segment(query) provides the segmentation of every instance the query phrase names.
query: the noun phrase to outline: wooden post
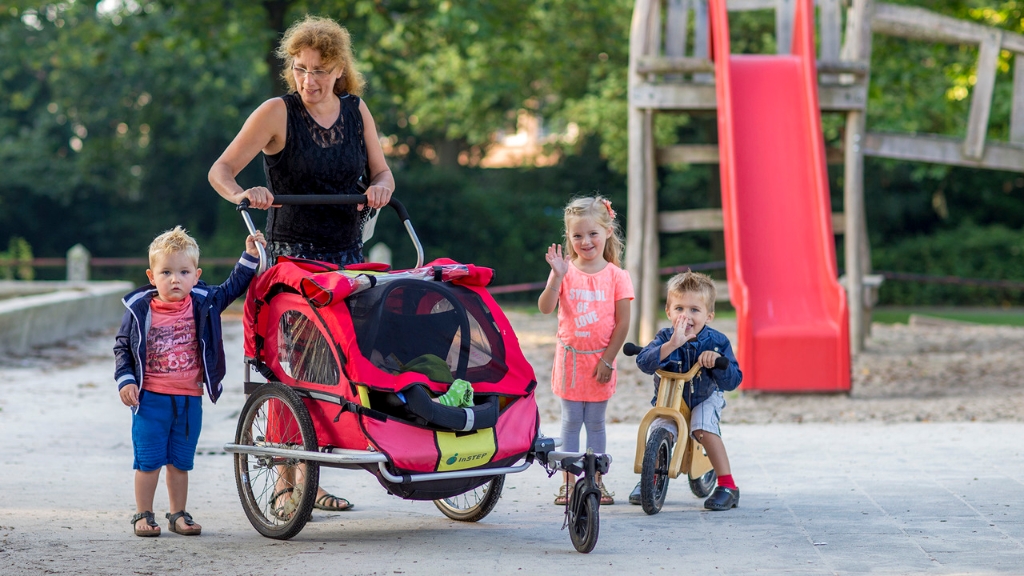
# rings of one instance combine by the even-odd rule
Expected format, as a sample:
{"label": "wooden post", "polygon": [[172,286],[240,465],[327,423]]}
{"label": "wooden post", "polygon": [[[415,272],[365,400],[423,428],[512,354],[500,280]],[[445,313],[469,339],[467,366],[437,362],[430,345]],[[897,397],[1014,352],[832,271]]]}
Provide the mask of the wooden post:
{"label": "wooden post", "polygon": [[[694,6],[694,49],[693,53],[694,57],[703,58],[709,58],[710,25],[707,0],[697,0]],[[714,75],[709,73],[693,74],[694,82],[699,83],[712,84],[714,81]]]}
{"label": "wooden post", "polygon": [[[819,61],[832,62],[838,61],[840,57],[841,15],[839,0],[820,0],[819,8],[820,52]],[[825,83],[835,83],[839,78],[833,74],[821,74],[818,82]]]}
{"label": "wooden post", "polygon": [[[861,247],[865,228],[863,192],[864,166],[862,149],[866,126],[866,113],[861,110],[851,110],[847,115],[844,149],[844,210],[846,222],[844,238],[844,253],[847,296],[850,320],[850,345],[852,354],[858,354],[863,350],[865,337],[864,322],[863,276]],[[873,0],[855,0],[847,13],[846,44],[843,49],[845,60],[870,62],[871,49],[871,16],[873,12]],[[869,83],[866,76],[863,85],[865,92]]]}
{"label": "wooden post", "polygon": [[792,50],[793,23],[795,8],[794,0],[776,0],[776,30],[777,54],[790,54]]}
{"label": "wooden post", "polygon": [[81,244],[77,244],[68,250],[66,257],[66,277],[68,282],[84,282],[89,280],[89,270],[90,252]]}
{"label": "wooden post", "polygon": [[983,158],[988,125],[1002,39],[1002,32],[998,30],[992,30],[980,44],[976,73],[976,80],[972,93],[971,105],[966,136],[964,146],[964,155],[969,158],[977,160]]}
{"label": "wooden post", "polygon": [[[657,175],[654,130],[654,109],[645,109],[644,118],[643,164],[645,177],[643,195],[643,227],[645,236],[642,246],[642,269],[639,292],[640,296],[640,314],[637,337],[642,343],[653,339],[656,332],[656,320],[655,315],[658,299],[659,275],[659,249],[657,219]],[[647,54],[658,55],[662,45],[661,2],[656,0],[651,6],[649,14]],[[657,77],[653,74],[649,74],[646,79],[652,83]]]}
{"label": "wooden post", "polygon": [[656,312],[659,299],[660,278],[659,271],[659,256],[657,184],[654,147],[653,111],[647,109],[644,120],[645,126],[644,159],[646,179],[644,193],[644,203],[643,210],[645,235],[643,244],[641,286],[638,293],[641,303],[637,337],[640,342],[649,342],[656,335]]}
{"label": "wooden post", "polygon": [[1010,136],[1009,141],[1016,144],[1024,144],[1024,53],[1018,52],[1014,56],[1014,78],[1013,83]]}
{"label": "wooden post", "polygon": [[[665,29],[665,57],[684,57],[688,36],[687,22],[690,0],[667,0],[667,5]],[[665,81],[678,81],[684,78],[679,74],[665,74]]]}
{"label": "wooden post", "polygon": [[628,78],[631,101],[628,108],[628,169],[627,184],[628,196],[627,209],[626,268],[632,279],[637,297],[631,304],[631,322],[627,338],[633,341],[637,340],[640,313],[642,307],[643,247],[646,234],[644,226],[644,189],[647,179],[645,160],[645,111],[632,104],[633,90],[645,80],[637,71],[637,60],[648,54],[649,45],[650,15],[653,0],[637,0],[632,18],[630,40],[630,56]]}

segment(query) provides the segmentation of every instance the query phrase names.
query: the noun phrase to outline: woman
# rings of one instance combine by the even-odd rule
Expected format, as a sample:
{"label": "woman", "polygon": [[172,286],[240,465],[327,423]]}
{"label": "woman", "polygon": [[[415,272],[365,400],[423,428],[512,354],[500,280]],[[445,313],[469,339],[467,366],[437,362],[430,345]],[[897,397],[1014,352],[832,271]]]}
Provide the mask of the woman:
{"label": "woman", "polygon": [[[354,66],[349,32],[331,19],[308,16],[287,30],[276,53],[285,63],[283,75],[290,89],[287,95],[265,101],[249,116],[242,128],[209,172],[209,181],[221,196],[236,204],[247,198],[253,208],[269,209],[267,224],[268,251],[272,262],[281,254],[340,264],[363,262],[361,234],[363,218],[362,206],[273,206],[274,194],[356,194],[356,182],[368,166],[371,177],[366,193],[368,208],[381,208],[388,203],[396,185],[387,165],[370,111],[360,97],[364,81]],[[267,184],[243,190],[234,178],[262,150]]]}
{"label": "woman", "polygon": [[[276,53],[285,63],[283,75],[290,89],[287,95],[265,101],[249,117],[238,134],[209,171],[209,181],[221,196],[236,204],[247,198],[253,208],[269,209],[267,224],[268,255],[273,263],[280,254],[344,265],[362,261],[363,206],[273,206],[274,194],[356,194],[356,182],[368,167],[371,181],[365,192],[369,209],[387,205],[396,185],[387,165],[370,111],[360,97],[364,81],[354,66],[349,32],[331,19],[308,16],[287,29]],[[244,189],[234,180],[240,171],[262,151],[267,185]],[[334,511],[350,509],[353,504],[318,488],[315,508]]]}

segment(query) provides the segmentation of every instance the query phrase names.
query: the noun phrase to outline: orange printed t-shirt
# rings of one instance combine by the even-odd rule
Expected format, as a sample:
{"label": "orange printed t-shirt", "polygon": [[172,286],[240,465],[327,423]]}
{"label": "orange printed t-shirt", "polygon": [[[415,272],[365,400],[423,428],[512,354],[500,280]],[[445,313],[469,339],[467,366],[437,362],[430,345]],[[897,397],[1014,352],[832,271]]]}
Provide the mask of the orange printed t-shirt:
{"label": "orange printed t-shirt", "polygon": [[178,395],[202,396],[202,369],[191,295],[181,301],[173,303],[166,302],[153,298],[150,305],[151,313],[151,321],[149,330],[146,336],[146,363],[144,381],[146,390],[163,394]]}
{"label": "orange printed t-shirt", "polygon": [[610,262],[604,269],[594,274],[586,274],[571,263],[560,287],[558,302],[558,327],[556,349],[551,379],[552,390],[555,395],[567,400],[597,402],[608,400],[615,393],[617,371],[613,370],[610,381],[605,384],[599,384],[593,376],[595,368],[608,345],[615,326],[615,305],[618,300],[634,299],[634,290],[628,273]]}

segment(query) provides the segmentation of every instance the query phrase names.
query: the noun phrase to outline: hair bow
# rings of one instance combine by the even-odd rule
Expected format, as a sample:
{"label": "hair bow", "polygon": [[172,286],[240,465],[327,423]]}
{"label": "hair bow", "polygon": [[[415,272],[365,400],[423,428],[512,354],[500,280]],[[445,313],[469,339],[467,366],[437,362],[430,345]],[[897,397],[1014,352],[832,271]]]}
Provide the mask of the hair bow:
{"label": "hair bow", "polygon": [[606,199],[602,199],[602,203],[603,202],[609,214],[610,218],[614,220],[616,217],[616,213],[612,208],[610,200]]}

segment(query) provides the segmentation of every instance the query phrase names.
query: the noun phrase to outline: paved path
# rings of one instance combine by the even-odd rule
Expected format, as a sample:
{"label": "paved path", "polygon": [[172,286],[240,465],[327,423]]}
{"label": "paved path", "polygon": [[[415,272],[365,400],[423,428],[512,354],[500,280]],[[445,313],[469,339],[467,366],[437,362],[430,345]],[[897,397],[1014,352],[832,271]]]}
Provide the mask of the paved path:
{"label": "paved path", "polygon": [[[30,362],[22,367],[0,366],[0,574],[94,573],[99,574],[379,574],[522,573],[639,574],[1024,574],[1024,424],[782,425],[727,427],[725,437],[742,495],[739,508],[726,512],[704,512],[683,481],[672,482],[663,512],[651,517],[624,502],[637,477],[631,472],[635,425],[611,424],[609,450],[615,460],[607,482],[621,503],[601,509],[600,539],[593,554],[576,554],[562,525],[562,510],[550,503],[558,484],[537,466],[508,478],[503,496],[493,513],[477,525],[451,522],[429,503],[404,501],[387,495],[368,472],[324,470],[322,484],[357,503],[355,511],[318,514],[296,538],[286,542],[263,539],[248,523],[237,499],[230,457],[219,448],[232,438],[241,401],[239,360],[229,357],[228,393],[215,407],[206,402],[203,436],[191,483],[190,510],[205,529],[198,539],[167,533],[156,539],[135,538],[127,521],[133,510],[129,411],[118,402],[110,376],[109,337],[86,342],[76,354],[91,357],[83,364],[49,368]],[[162,524],[168,501],[161,481],[156,508]],[[552,436],[558,429],[550,423],[543,429]],[[231,340],[228,350],[240,350],[240,342]]]}

